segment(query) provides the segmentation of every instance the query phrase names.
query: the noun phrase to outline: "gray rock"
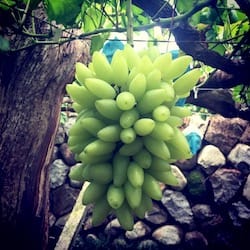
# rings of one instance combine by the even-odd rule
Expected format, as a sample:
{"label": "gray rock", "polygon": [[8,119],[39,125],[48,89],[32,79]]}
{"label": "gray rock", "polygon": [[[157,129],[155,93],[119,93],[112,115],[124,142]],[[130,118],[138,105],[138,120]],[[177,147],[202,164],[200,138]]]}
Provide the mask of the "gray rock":
{"label": "gray rock", "polygon": [[182,230],[178,227],[174,225],[165,225],[155,230],[152,235],[153,239],[167,246],[175,246],[180,244],[182,240],[183,236],[183,234]]}
{"label": "gray rock", "polygon": [[163,194],[162,202],[165,207],[170,214],[175,220],[181,224],[185,224],[191,226],[193,226],[194,221],[193,220],[193,214],[189,203],[185,196],[180,192],[179,191],[165,190]]}
{"label": "gray rock", "polygon": [[158,250],[160,249],[157,243],[154,241],[150,239],[145,239],[147,240],[142,240],[138,245],[136,249],[139,250]]}
{"label": "gray rock", "polygon": [[107,235],[115,237],[119,237],[117,236],[123,231],[121,226],[117,218],[116,218],[112,220],[106,225],[106,226],[104,231]]}
{"label": "gray rock", "polygon": [[132,231],[126,231],[125,235],[129,240],[133,240],[141,238],[149,234],[151,231],[150,227],[146,225],[146,224],[141,221],[139,221],[134,224],[134,227]]}
{"label": "gray rock", "polygon": [[51,204],[51,212],[58,217],[62,216],[70,212],[75,204],[77,198],[79,193],[79,190],[72,188],[68,185],[66,184],[61,186],[56,189],[51,190],[50,196]]}
{"label": "gray rock", "polygon": [[218,147],[224,155],[227,155],[231,150],[237,143],[244,132],[247,126],[248,122],[239,118],[225,118],[219,115],[214,115],[210,120],[210,122],[207,130],[205,136],[205,140],[211,144],[212,144]]}
{"label": "gray rock", "polygon": [[207,204],[197,204],[192,207],[192,211],[195,219],[199,221],[207,221],[211,219],[214,215],[212,211],[211,206]]}
{"label": "gray rock", "polygon": [[202,167],[207,174],[211,174],[215,171],[220,167],[225,165],[226,161],[225,157],[224,156],[220,150],[216,146],[212,145],[206,145],[200,152],[198,156],[197,163],[202,166]]}
{"label": "gray rock", "polygon": [[66,140],[66,133],[64,128],[61,124],[58,128],[55,139],[55,145],[59,145],[65,142]]}
{"label": "gray rock", "polygon": [[58,146],[54,146],[52,155],[51,159],[51,163],[52,162],[59,158],[59,147]]}
{"label": "gray rock", "polygon": [[71,214],[66,214],[66,215],[59,217],[56,221],[55,226],[61,229],[62,230],[68,219],[70,215]]}
{"label": "gray rock", "polygon": [[172,186],[173,189],[181,191],[182,190],[186,187],[187,183],[187,180],[185,176],[184,175],[177,166],[173,165],[171,165],[171,167],[173,174],[176,178],[178,182],[178,185],[176,186]]}
{"label": "gray rock", "polygon": [[249,202],[250,200],[250,174],[249,174],[245,183],[243,190],[243,195]]}
{"label": "gray rock", "polygon": [[228,160],[236,167],[237,167],[239,163],[244,163],[248,165],[250,168],[250,146],[247,146],[249,145],[239,143],[232,149],[228,156]]}
{"label": "gray rock", "polygon": [[183,160],[179,160],[175,162],[176,167],[177,166],[182,170],[191,170],[195,168],[197,160],[197,154],[195,154],[191,159]]}
{"label": "gray rock", "polygon": [[53,188],[51,189],[56,188],[64,184],[68,175],[69,171],[69,166],[66,165],[61,159],[57,159],[50,165],[49,169],[50,187]]}
{"label": "gray rock", "polygon": [[152,223],[157,225],[165,223],[167,220],[167,213],[156,204],[154,204],[152,210],[147,212],[146,211],[145,218],[146,220]]}
{"label": "gray rock", "polygon": [[234,169],[230,169],[223,168],[219,169],[209,177],[212,186],[214,197],[214,201],[219,205],[225,204],[229,202],[236,194],[239,190],[243,182],[243,178],[240,171]]}
{"label": "gray rock", "polygon": [[69,131],[72,126],[75,122],[76,121],[76,117],[71,117],[65,122],[64,127],[65,132],[68,136],[69,132]]}
{"label": "gray rock", "polygon": [[250,144],[250,124],[249,122],[245,130],[240,139],[240,142],[244,144]]}
{"label": "gray rock", "polygon": [[67,165],[71,166],[77,163],[75,159],[74,152],[73,154],[69,148],[67,143],[64,143],[60,145],[59,150],[62,157],[62,158]]}
{"label": "gray rock", "polygon": [[185,249],[196,250],[202,250],[207,248],[208,244],[208,242],[204,235],[201,232],[197,231],[186,232],[184,239],[185,237]]}
{"label": "gray rock", "polygon": [[242,226],[244,222],[248,221],[250,218],[250,208],[249,208],[241,201],[236,202],[232,203],[232,207],[229,211],[229,215],[235,226]]}

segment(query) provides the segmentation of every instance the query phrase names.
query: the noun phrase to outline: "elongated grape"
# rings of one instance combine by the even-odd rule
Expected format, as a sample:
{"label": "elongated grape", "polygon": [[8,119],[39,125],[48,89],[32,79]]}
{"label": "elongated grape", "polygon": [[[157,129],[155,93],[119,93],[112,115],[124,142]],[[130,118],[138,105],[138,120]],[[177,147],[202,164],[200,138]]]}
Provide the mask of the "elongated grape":
{"label": "elongated grape", "polygon": [[155,121],[150,118],[141,118],[136,121],[134,125],[134,129],[136,133],[137,134],[141,136],[145,136],[151,133],[153,130],[155,126]]}
{"label": "elongated grape", "polygon": [[98,131],[97,136],[100,139],[107,142],[116,142],[120,140],[120,135],[122,128],[117,124],[112,124],[114,125],[109,125],[105,127]]}
{"label": "elongated grape", "polygon": [[138,70],[139,72],[144,74],[145,76],[149,75],[147,74],[153,70],[153,64],[151,60],[148,55],[146,55],[142,56],[142,57],[138,65],[137,64]]}
{"label": "elongated grape", "polygon": [[101,225],[107,217],[109,213],[110,213],[112,209],[109,204],[105,196],[95,202],[94,205],[92,212],[92,225],[96,227],[97,226]]}
{"label": "elongated grape", "polygon": [[92,94],[100,98],[105,99],[114,99],[116,95],[116,92],[114,88],[108,83],[103,80],[95,78],[87,78],[85,81],[85,85]]}
{"label": "elongated grape", "polygon": [[109,204],[112,208],[117,209],[123,204],[125,197],[125,195],[123,187],[118,187],[112,184],[111,184],[108,189],[107,194],[107,200]]}
{"label": "elongated grape", "polygon": [[137,107],[139,111],[141,114],[145,114],[150,112],[154,110],[156,107],[160,105],[165,101],[166,97],[166,91],[165,93],[164,89],[151,89],[153,90],[148,90],[142,98],[138,103]]}
{"label": "elongated grape", "polygon": [[171,167],[169,162],[158,157],[154,156],[153,158],[152,156],[152,163],[150,167],[150,170],[155,171],[167,171],[171,170]]}
{"label": "elongated grape", "polygon": [[105,81],[109,83],[112,83],[113,81],[113,71],[105,55],[98,51],[95,51],[93,54],[92,58],[93,68],[96,74],[96,77]]}
{"label": "elongated grape", "polygon": [[125,111],[121,114],[120,119],[120,123],[121,127],[126,128],[128,128],[134,125],[135,121],[139,119],[139,114],[137,110],[138,109],[133,108],[133,109]]}
{"label": "elongated grape", "polygon": [[144,148],[142,148],[138,153],[133,156],[133,160],[139,165],[143,168],[146,169],[150,167],[152,163],[152,156],[149,152],[149,151]]}
{"label": "elongated grape", "polygon": [[142,193],[141,202],[139,206],[133,209],[133,211],[137,217],[141,219],[145,218],[145,214],[147,211],[151,211],[153,207],[153,203],[151,197],[150,197],[146,194],[143,192]]}
{"label": "elongated grape", "polygon": [[[120,87],[125,86],[127,82],[129,72],[128,71],[128,65],[123,52],[119,50],[116,50],[112,58],[111,65],[113,72],[113,83]],[[118,72],[120,73],[117,73]]]}
{"label": "elongated grape", "polygon": [[116,186],[121,186],[126,182],[127,178],[127,170],[130,160],[131,159],[127,156],[121,155],[120,153],[116,153],[113,159],[113,184]]}
{"label": "elongated grape", "polygon": [[87,205],[95,202],[106,194],[108,186],[109,185],[100,184],[93,182],[91,182],[86,189],[83,195],[82,202],[85,205]]}
{"label": "elongated grape", "polygon": [[83,175],[82,177],[83,168],[84,168],[82,164],[79,164],[75,166],[70,168],[69,177],[70,179],[81,182],[83,181]]}
{"label": "elongated grape", "polygon": [[168,66],[170,65],[172,60],[172,56],[171,53],[165,53],[161,55],[155,59],[153,63],[153,67],[159,69],[161,72],[163,74]]}
{"label": "elongated grape", "polygon": [[120,224],[125,230],[130,231],[133,229],[134,223],[134,217],[132,212],[131,209],[125,201],[122,205],[122,206],[115,210],[115,213]]}
{"label": "elongated grape", "polygon": [[111,182],[112,180],[113,175],[112,172],[112,165],[109,163],[97,163],[95,164],[91,164],[89,170],[90,177],[94,182],[102,184],[107,184]]}
{"label": "elongated grape", "polygon": [[130,93],[132,93],[136,100],[137,101],[139,101],[143,96],[146,90],[146,79],[144,75],[145,74],[140,73],[138,74],[137,74],[129,84],[129,88],[128,88]]}
{"label": "elongated grape", "polygon": [[146,51],[147,55],[148,55],[152,62],[154,62],[155,59],[159,57],[157,56],[160,56],[160,52],[158,47],[156,46],[153,46],[149,47]]}
{"label": "elongated grape", "polygon": [[151,175],[147,173],[145,173],[144,176],[144,181],[142,187],[143,192],[149,196],[151,198],[155,200],[161,200],[162,196],[162,192],[159,184],[157,180]]}
{"label": "elongated grape", "polygon": [[155,124],[154,128],[151,133],[150,136],[154,137],[156,139],[160,140],[167,141],[174,137],[174,131],[172,127],[168,124],[164,122],[155,122]]}
{"label": "elongated grape", "polygon": [[120,134],[120,138],[123,143],[127,144],[131,143],[135,140],[136,136],[136,133],[134,129],[132,128],[125,128],[127,129],[123,129]]}
{"label": "elongated grape", "polygon": [[72,99],[74,101],[80,105],[84,108],[90,108],[94,107],[94,104],[96,100],[96,98],[85,86],[81,86],[74,82],[71,84],[67,84],[66,86],[66,90]]}
{"label": "elongated grape", "polygon": [[99,155],[94,155],[86,154],[85,151],[81,151],[81,154],[80,152],[79,157],[80,161],[85,163],[86,164],[93,164],[106,162],[112,158],[112,154],[108,153],[109,154]]}
{"label": "elongated grape", "polygon": [[154,120],[162,122],[166,121],[169,117],[170,116],[170,112],[169,108],[164,105],[160,105],[154,109],[152,113],[152,115],[154,119]]}
{"label": "elongated grape", "polygon": [[170,115],[166,122],[167,123],[171,126],[174,127],[180,127],[183,123],[183,119],[177,116]]}
{"label": "elongated grape", "polygon": [[170,65],[165,70],[163,75],[163,79],[165,80],[174,79],[182,75],[188,68],[188,67],[192,61],[192,57],[188,55],[183,55],[185,56],[181,56],[173,60],[172,61]]}
{"label": "elongated grape", "polygon": [[83,85],[85,84],[85,79],[87,78],[94,77],[94,75],[92,71],[84,64],[80,62],[76,62],[75,67],[75,77],[78,82]]}
{"label": "elongated grape", "polygon": [[144,179],[144,171],[138,164],[134,162],[130,162],[130,164],[128,166],[127,173],[128,179],[130,182],[134,187],[138,187],[142,186]]}
{"label": "elongated grape", "polygon": [[175,79],[174,84],[173,86],[176,94],[178,95],[182,95],[190,91],[197,83],[202,74],[200,69],[198,68],[196,68],[186,73],[180,77],[176,80]]}
{"label": "elongated grape", "polygon": [[124,144],[119,150],[120,154],[127,156],[132,156],[139,152],[142,149],[143,145],[142,139],[137,137],[132,143],[128,144]]}
{"label": "elongated grape", "polygon": [[175,186],[179,186],[177,185],[179,184],[177,179],[176,178],[173,174],[171,170],[167,171],[157,171],[149,169],[148,171],[147,169],[147,173],[148,173],[153,176],[156,180],[163,183],[167,185]]}
{"label": "elongated grape", "polygon": [[111,99],[103,99],[99,100],[96,100],[95,102],[95,106],[99,113],[105,117],[112,120],[116,121],[119,120],[120,116],[122,112],[118,107],[116,101]]}
{"label": "elongated grape", "polygon": [[105,123],[102,121],[94,117],[86,117],[88,118],[84,118],[80,120],[80,126],[90,133],[91,134],[95,136],[96,136],[98,131],[104,127],[105,127]]}
{"label": "elongated grape", "polygon": [[147,90],[155,89],[160,88],[161,84],[161,71],[158,69],[157,68],[153,69],[150,73],[148,73],[146,81],[146,86]]}
{"label": "elongated grape", "polygon": [[173,87],[172,83],[161,82],[161,89],[164,89],[165,91],[165,101],[168,102],[173,102],[175,99],[175,91]]}
{"label": "elongated grape", "polygon": [[163,140],[159,140],[154,138],[150,136],[145,136],[143,139],[144,144],[148,151],[152,153],[154,155],[165,160],[171,159],[170,158],[170,153],[167,146]]}
{"label": "elongated grape", "polygon": [[173,106],[170,111],[171,113],[171,115],[176,116],[182,118],[189,116],[193,113],[191,111],[188,107],[174,106]]}
{"label": "elongated grape", "polygon": [[116,97],[116,101],[118,108],[120,108],[122,110],[128,110],[132,109],[135,105],[136,101],[134,95],[132,93],[125,91],[123,92],[122,92]]}
{"label": "elongated grape", "polygon": [[132,70],[132,68],[133,68],[139,64],[140,60],[141,60],[139,56],[136,52],[131,46],[132,45],[126,44],[125,43],[124,49],[124,53],[127,63],[129,69]]}
{"label": "elongated grape", "polygon": [[96,139],[96,140],[87,145],[84,149],[84,151],[86,154],[95,155],[104,155],[112,152],[115,148],[116,144],[112,142],[106,142],[99,139]]}
{"label": "elongated grape", "polygon": [[142,195],[142,191],[141,187],[135,187],[128,181],[127,181],[124,186],[125,195],[127,202],[132,209],[133,209],[139,206],[141,202]]}

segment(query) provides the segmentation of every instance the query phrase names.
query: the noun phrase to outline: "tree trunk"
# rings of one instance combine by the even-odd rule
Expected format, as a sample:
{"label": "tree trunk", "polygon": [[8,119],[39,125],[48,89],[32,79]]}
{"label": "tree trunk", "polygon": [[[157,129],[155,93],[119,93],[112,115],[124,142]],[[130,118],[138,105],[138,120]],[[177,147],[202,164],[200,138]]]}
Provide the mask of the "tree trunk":
{"label": "tree trunk", "polygon": [[46,249],[48,238],[49,181],[48,174],[48,167],[54,143],[54,139],[59,120],[61,104],[65,89],[65,84],[72,82],[74,75],[74,65],[76,61],[88,62],[89,50],[87,42],[74,41],[69,44],[65,44],[61,46],[38,46],[28,50],[24,50],[8,55],[0,54],[0,231],[1,239],[0,245],[12,249],[14,245],[21,249]]}

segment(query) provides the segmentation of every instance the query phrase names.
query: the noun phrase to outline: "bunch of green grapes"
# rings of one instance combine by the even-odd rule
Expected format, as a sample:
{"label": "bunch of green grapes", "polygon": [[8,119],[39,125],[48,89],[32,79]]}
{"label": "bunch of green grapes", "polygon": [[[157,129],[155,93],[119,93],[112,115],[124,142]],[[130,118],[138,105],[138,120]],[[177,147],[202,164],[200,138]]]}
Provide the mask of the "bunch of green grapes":
{"label": "bunch of green grapes", "polygon": [[75,82],[66,86],[66,90],[74,102],[73,106],[78,115],[76,122],[69,131],[68,145],[82,164],[70,172],[70,178],[81,181],[88,181],[89,185],[83,195],[83,205],[93,204],[92,222],[94,226],[100,225],[110,213],[114,213],[122,227],[127,230],[132,230],[135,217],[144,218],[146,212],[152,209],[152,201],[162,199],[160,184],[177,185],[177,181],[171,170],[170,164],[176,160],[190,158],[191,154],[189,146],[185,137],[179,129],[183,121],[183,117],[190,116],[190,111],[185,107],[174,106],[178,99],[188,96],[190,91],[196,84],[201,74],[200,69],[195,69],[185,72],[193,58],[185,55],[173,60],[170,53],[160,54],[155,46],[142,53],[137,53],[130,45],[126,45],[123,51],[117,49],[110,64],[106,58],[101,52],[95,52],[88,67],[78,61],[76,65]]}

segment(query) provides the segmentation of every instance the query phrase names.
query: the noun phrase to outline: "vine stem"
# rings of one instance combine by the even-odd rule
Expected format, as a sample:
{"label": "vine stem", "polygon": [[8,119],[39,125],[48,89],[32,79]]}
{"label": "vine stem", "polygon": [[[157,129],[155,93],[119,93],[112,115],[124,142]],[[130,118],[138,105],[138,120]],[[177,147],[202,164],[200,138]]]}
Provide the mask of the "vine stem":
{"label": "vine stem", "polygon": [[132,4],[132,0],[127,0],[126,12],[128,24],[127,22],[127,43],[131,45],[132,47],[133,45],[133,21]]}

